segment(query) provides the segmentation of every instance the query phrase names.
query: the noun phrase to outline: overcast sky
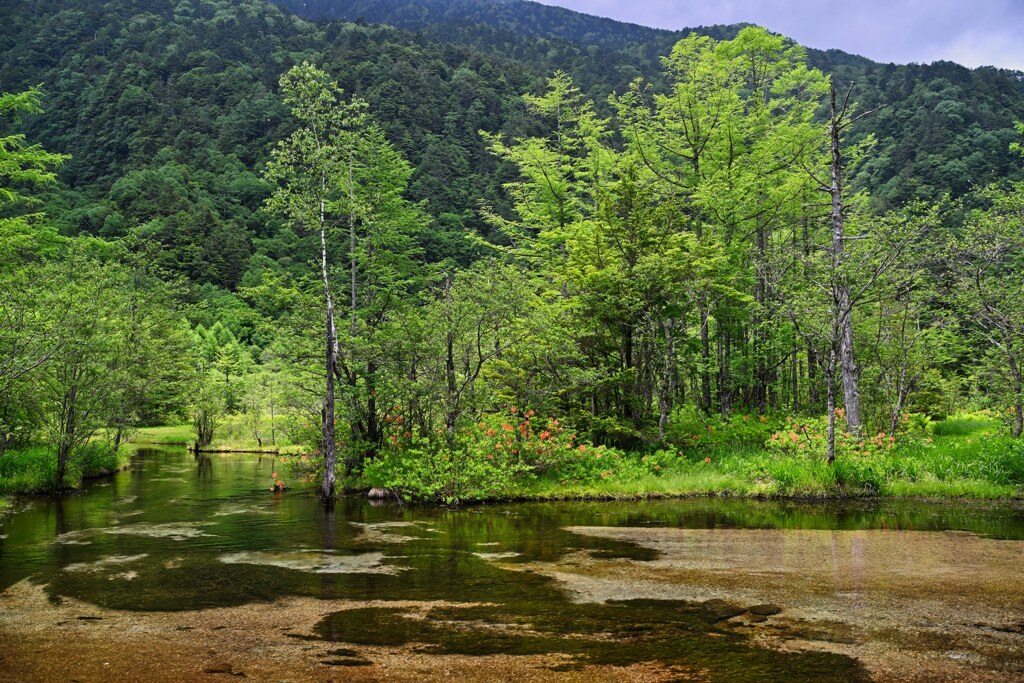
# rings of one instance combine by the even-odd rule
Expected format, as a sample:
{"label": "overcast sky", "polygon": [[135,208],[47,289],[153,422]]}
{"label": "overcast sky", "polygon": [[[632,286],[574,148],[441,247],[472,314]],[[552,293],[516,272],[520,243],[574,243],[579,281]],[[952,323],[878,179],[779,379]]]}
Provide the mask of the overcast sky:
{"label": "overcast sky", "polygon": [[675,30],[693,26],[752,22],[787,36],[806,46],[823,49],[836,48],[883,62],[903,63],[948,60],[972,67],[988,65],[1024,70],[1024,0],[780,0],[537,0],[545,4],[557,5],[586,13],[644,25]]}

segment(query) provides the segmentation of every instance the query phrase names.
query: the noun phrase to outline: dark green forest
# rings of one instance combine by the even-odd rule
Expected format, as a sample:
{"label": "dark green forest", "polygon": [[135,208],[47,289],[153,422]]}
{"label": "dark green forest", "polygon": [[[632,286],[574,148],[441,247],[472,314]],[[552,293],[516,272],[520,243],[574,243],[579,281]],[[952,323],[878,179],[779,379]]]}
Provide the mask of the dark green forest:
{"label": "dark green forest", "polygon": [[[987,482],[999,496],[1024,483],[1019,437],[1024,427],[1022,270],[1024,74],[1003,69],[883,64],[837,51],[808,50],[758,27],[744,25],[658,31],[526,2],[296,2],[179,0],[41,0],[0,10],[0,292],[0,477],[26,452],[53,459],[40,477],[58,490],[86,473],[115,466],[123,442],[144,427],[193,423],[196,448],[208,447],[229,424],[240,439],[291,452],[295,477],[312,476],[325,493],[372,486],[447,501],[625,482],[703,471],[697,489],[755,493],[879,492],[898,479],[949,493],[935,481]],[[940,449],[934,423],[949,417],[1003,436],[987,451],[970,439]]]}

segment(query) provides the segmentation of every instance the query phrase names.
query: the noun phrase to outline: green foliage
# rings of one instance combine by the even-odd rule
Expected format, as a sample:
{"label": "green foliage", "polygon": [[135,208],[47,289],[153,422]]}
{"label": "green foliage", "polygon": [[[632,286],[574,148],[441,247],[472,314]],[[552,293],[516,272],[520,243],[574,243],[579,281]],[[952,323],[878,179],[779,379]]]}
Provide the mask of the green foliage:
{"label": "green foliage", "polygon": [[368,485],[400,492],[410,498],[446,503],[497,498],[512,493],[515,480],[529,470],[514,453],[480,448],[480,442],[456,436],[452,439],[427,438],[414,433],[411,437],[389,446],[365,466],[364,477]]}
{"label": "green foliage", "polygon": [[727,416],[703,414],[696,406],[688,405],[673,412],[665,436],[667,442],[694,458],[706,451],[710,451],[722,447],[736,447],[763,446],[769,439],[772,433],[781,429],[784,423],[781,417],[750,414],[738,414]]}
{"label": "green foliage", "polygon": [[192,426],[195,446],[200,449],[207,447],[212,443],[218,426],[222,420],[225,407],[223,394],[214,386],[208,380],[200,384],[190,408]]}
{"label": "green foliage", "polygon": [[26,494],[51,492],[79,486],[83,478],[94,477],[114,472],[127,466],[130,455],[126,448],[116,448],[102,441],[95,441],[80,447],[67,467],[63,479],[58,476],[58,461],[52,449],[45,447],[33,447],[8,451],[0,459],[0,494]]}
{"label": "green foliage", "polygon": [[[1015,448],[998,452],[975,445],[996,423],[962,415],[929,427],[928,420],[986,407],[1017,434],[1024,424],[1021,210],[1024,187],[1010,182],[967,193],[996,176],[1020,177],[1011,122],[1024,116],[1019,88],[1006,73],[945,65],[896,67],[802,48],[757,27],[718,27],[690,34],[649,31],[542,6],[483,2],[346,3],[346,9],[425,31],[300,21],[264,2],[106,0],[94,3],[21,3],[0,27],[0,81],[22,91],[0,98],[0,452],[48,441],[58,458],[48,482],[56,489],[98,463],[91,450],[102,433],[116,446],[139,426],[201,415],[203,443],[220,414],[231,428],[218,442],[294,445],[293,476],[326,476],[334,448],[345,489],[373,484],[424,500],[452,502],[536,491],[589,495],[709,490],[764,494],[856,494],[970,481],[1010,490],[1020,482]],[[845,197],[846,234],[837,248],[817,191],[827,177],[827,131],[821,122],[826,75],[857,81],[860,110],[888,105],[851,125],[842,146],[848,188],[873,191]],[[826,466],[822,415],[838,318],[850,315],[870,439],[839,434],[838,460]],[[857,300],[844,312],[834,304],[843,287]],[[314,14],[338,10],[313,1],[295,10]],[[40,80],[52,94],[46,113],[40,111]],[[913,196],[928,200],[884,213]],[[45,152],[31,138],[75,156]]]}

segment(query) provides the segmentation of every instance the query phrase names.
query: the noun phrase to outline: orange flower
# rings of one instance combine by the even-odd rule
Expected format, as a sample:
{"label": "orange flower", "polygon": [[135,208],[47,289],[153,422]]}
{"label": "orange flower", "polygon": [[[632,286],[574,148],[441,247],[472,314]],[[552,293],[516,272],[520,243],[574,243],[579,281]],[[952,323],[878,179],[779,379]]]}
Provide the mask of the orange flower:
{"label": "orange flower", "polygon": [[277,480],[277,473],[275,472],[271,474],[272,478],[273,479]]}
{"label": "orange flower", "polygon": [[705,459],[705,463],[709,463],[711,462],[711,458],[710,457],[706,457]]}

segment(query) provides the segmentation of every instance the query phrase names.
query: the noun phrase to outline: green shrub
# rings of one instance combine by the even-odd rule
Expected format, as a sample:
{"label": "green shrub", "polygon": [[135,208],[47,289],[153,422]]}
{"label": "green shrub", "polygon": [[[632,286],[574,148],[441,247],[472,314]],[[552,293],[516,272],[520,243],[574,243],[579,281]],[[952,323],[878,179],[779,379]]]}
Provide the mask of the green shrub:
{"label": "green shrub", "polygon": [[367,485],[401,492],[407,498],[448,503],[494,498],[510,492],[516,479],[525,475],[530,469],[514,454],[509,451],[483,449],[478,441],[459,437],[449,440],[442,436],[432,439],[414,433],[397,443],[393,443],[364,465],[363,477]]}
{"label": "green shrub", "polygon": [[763,445],[771,433],[780,429],[783,423],[780,418],[746,413],[723,417],[719,415],[703,415],[696,406],[688,405],[673,412],[666,430],[666,441],[696,458],[697,454],[719,446]]}

